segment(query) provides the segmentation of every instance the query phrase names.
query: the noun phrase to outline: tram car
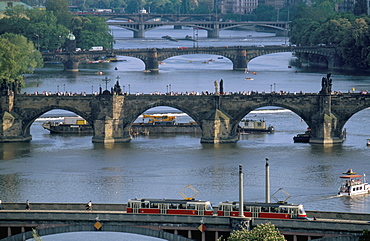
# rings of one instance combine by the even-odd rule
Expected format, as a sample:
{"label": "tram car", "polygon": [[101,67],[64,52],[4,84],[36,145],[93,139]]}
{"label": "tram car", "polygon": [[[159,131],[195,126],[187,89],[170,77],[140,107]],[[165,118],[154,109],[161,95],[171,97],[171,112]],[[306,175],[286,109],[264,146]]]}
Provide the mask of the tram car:
{"label": "tram car", "polygon": [[[306,213],[304,210],[303,205],[299,205],[283,203],[282,204],[278,203],[252,203],[244,202],[244,209],[243,209],[245,217],[264,218],[273,219],[289,219],[302,218],[307,219]],[[235,217],[239,216],[239,202],[232,202],[226,201],[228,202],[220,202],[218,208],[218,213],[217,211],[218,216],[235,216]]]}
{"label": "tram car", "polygon": [[127,213],[150,214],[163,214],[186,215],[213,215],[213,207],[209,201],[195,200],[187,200],[165,199],[129,199],[127,206]]}

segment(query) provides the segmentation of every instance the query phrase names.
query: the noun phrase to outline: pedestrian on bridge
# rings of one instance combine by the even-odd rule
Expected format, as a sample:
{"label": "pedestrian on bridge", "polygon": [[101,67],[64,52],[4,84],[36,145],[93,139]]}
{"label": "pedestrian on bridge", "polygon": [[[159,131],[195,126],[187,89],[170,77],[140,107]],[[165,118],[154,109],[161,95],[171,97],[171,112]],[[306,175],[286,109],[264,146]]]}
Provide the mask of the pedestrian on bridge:
{"label": "pedestrian on bridge", "polygon": [[88,211],[92,211],[92,201],[89,201],[86,206],[86,210]]}
{"label": "pedestrian on bridge", "polygon": [[26,210],[30,210],[30,205],[29,200],[26,200]]}

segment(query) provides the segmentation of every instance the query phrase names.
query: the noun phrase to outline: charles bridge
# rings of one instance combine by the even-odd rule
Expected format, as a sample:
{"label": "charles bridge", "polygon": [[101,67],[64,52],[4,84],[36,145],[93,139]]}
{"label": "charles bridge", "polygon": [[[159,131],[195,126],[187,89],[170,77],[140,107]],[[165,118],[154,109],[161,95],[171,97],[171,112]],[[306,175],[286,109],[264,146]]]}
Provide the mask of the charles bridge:
{"label": "charles bridge", "polygon": [[[117,91],[113,94],[107,90],[97,95],[76,95],[72,96],[59,94],[41,95],[19,94],[19,91],[12,91],[10,87],[2,85],[2,93],[0,97],[1,109],[1,119],[0,142],[19,142],[31,140],[30,127],[35,120],[48,111],[55,109],[62,109],[74,112],[85,119],[93,126],[94,132],[92,142],[110,143],[129,142],[132,137],[130,133],[131,126],[138,117],[148,109],[159,106],[167,106],[175,108],[185,113],[198,123],[202,131],[201,138],[201,143],[233,143],[238,141],[237,129],[239,123],[245,115],[258,108],[266,106],[276,106],[291,110],[305,121],[312,131],[311,143],[329,144],[340,143],[344,140],[343,131],[344,126],[351,116],[364,109],[370,107],[370,96],[366,93],[340,93],[332,91],[332,81],[329,74],[327,77],[323,77],[321,82],[322,88],[319,93],[285,93],[281,92],[263,93],[244,92],[229,94],[219,93],[216,87],[215,93],[196,95],[169,93],[165,95],[141,94],[140,95],[124,93]],[[120,89],[118,81],[114,90]]]}
{"label": "charles bridge", "polygon": [[88,60],[108,56],[126,56],[138,58],[144,62],[145,66],[145,70],[153,72],[159,72],[159,66],[162,61],[171,57],[192,54],[211,54],[225,57],[231,60],[233,65],[233,70],[243,71],[247,69],[249,61],[259,56],[275,53],[285,52],[300,53],[300,61],[311,63],[318,63],[330,69],[341,67],[341,62],[336,53],[336,48],[329,46],[300,46],[296,47],[290,46],[266,46],[262,47],[254,46],[224,46],[220,47],[204,47],[182,48],[166,48],[134,49],[117,49],[102,51],[88,51],[66,52],[57,52],[41,53],[45,61],[56,61],[60,62],[64,65],[64,69],[68,71],[78,71],[79,64]]}

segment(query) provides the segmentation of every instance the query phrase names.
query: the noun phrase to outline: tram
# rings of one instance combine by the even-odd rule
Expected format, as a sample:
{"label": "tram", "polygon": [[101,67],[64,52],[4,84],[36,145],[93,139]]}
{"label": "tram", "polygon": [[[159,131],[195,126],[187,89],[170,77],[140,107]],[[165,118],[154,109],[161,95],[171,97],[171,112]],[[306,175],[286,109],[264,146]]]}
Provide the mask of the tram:
{"label": "tram", "polygon": [[[252,203],[244,202],[244,208],[243,206],[244,216],[247,217],[262,218],[279,219],[307,218],[306,212],[304,210],[303,205],[299,205],[283,203]],[[218,208],[218,213],[217,211],[218,216],[239,216],[239,202],[232,202],[226,201],[228,202],[220,202]]]}
{"label": "tram", "polygon": [[166,199],[129,199],[127,206],[127,213],[153,214],[163,214],[186,215],[213,215],[213,207],[209,201],[195,200],[194,199],[188,200]]}

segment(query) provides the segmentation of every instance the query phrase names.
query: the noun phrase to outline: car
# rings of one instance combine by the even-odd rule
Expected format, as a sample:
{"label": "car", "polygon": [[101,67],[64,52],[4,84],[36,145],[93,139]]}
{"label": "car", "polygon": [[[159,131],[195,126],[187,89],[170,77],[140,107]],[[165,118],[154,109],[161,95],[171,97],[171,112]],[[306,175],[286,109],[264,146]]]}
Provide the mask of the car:
{"label": "car", "polygon": [[318,44],[316,45],[318,46],[326,46],[326,44],[322,43]]}
{"label": "car", "polygon": [[189,49],[186,47],[178,47],[178,49]]}

